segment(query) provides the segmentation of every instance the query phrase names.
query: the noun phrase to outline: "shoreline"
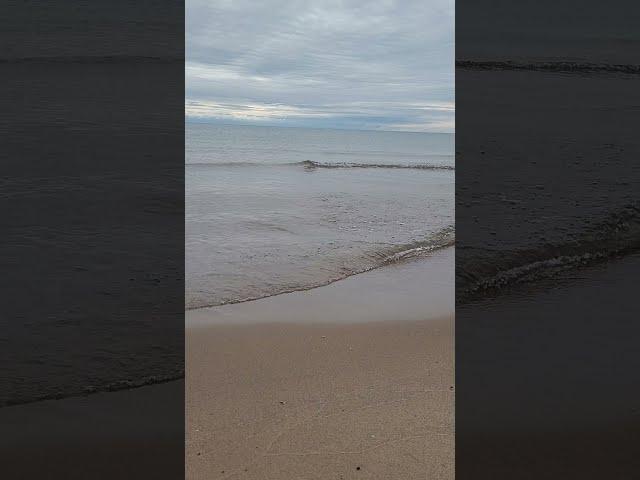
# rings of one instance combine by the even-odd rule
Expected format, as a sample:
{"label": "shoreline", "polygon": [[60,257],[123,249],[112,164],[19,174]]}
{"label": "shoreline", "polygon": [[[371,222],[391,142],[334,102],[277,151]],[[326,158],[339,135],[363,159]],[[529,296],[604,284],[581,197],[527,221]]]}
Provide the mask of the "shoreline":
{"label": "shoreline", "polygon": [[241,478],[245,479],[326,478],[349,478],[359,474],[366,478],[453,478],[454,463],[453,432],[453,264],[455,248],[435,252],[430,258],[395,264],[321,287],[248,302],[188,311],[186,322],[186,470],[188,479]]}
{"label": "shoreline", "polygon": [[454,276],[455,246],[437,250],[426,257],[396,262],[324,285],[304,290],[294,291],[243,302],[206,307],[185,311],[185,324],[187,328],[228,324],[303,323],[358,323],[390,320],[399,314],[406,321],[453,316],[455,303],[454,292]]}
{"label": "shoreline", "polygon": [[293,293],[309,291],[320,288],[380,269],[406,263],[410,261],[417,261],[430,258],[435,254],[441,251],[455,248],[455,229],[452,225],[433,233],[423,240],[397,245],[386,250],[383,259],[380,263],[334,277],[319,283],[289,288],[257,296],[221,301],[223,302],[205,303],[194,306],[188,306],[188,300],[185,304],[185,313],[205,309],[251,302]]}

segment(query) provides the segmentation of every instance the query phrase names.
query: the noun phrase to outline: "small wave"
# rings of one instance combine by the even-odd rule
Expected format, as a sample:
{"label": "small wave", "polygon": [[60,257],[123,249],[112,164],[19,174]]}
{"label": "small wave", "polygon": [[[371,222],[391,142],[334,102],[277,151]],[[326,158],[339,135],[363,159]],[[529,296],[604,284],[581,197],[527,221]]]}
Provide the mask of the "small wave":
{"label": "small wave", "polygon": [[494,71],[502,71],[506,70],[517,71],[535,71],[559,73],[581,73],[585,74],[598,73],[618,73],[635,75],[640,73],[640,65],[626,64],[617,64],[595,63],[561,61],[541,62],[494,61],[456,61],[456,67],[469,70]]}
{"label": "small wave", "polygon": [[640,251],[640,207],[629,205],[615,213],[577,240],[563,244],[543,245],[539,247],[507,252],[493,253],[481,255],[469,255],[463,247],[458,253],[456,268],[456,301],[462,303],[497,294],[511,286],[553,277],[567,270],[586,266],[618,256]]}
{"label": "small wave", "polygon": [[238,162],[224,162],[208,163],[202,162],[186,163],[187,166],[227,167],[278,167],[289,166],[302,167],[308,170],[321,169],[405,169],[428,170],[444,170],[451,171],[455,170],[455,166],[445,165],[423,164],[380,164],[358,163],[325,163],[306,160],[300,162],[278,163]]}
{"label": "small wave", "polygon": [[427,255],[435,251],[455,245],[455,226],[449,226],[431,235],[424,240],[401,246],[395,248],[395,251],[386,253],[384,261],[381,265],[403,261],[422,256]]}
{"label": "small wave", "polygon": [[455,170],[455,166],[445,165],[421,164],[379,164],[357,163],[351,163],[347,162],[343,163],[326,163],[310,161],[305,161],[299,162],[295,165],[300,165],[307,169],[322,169],[337,169],[341,168],[350,169],[369,168],[392,169],[408,169],[431,170]]}

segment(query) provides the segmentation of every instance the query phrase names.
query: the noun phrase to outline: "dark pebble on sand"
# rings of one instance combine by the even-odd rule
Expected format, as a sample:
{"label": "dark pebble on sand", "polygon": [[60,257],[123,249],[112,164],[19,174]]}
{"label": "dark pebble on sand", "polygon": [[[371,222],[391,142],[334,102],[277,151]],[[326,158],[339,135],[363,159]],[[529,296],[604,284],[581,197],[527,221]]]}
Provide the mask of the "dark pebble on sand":
{"label": "dark pebble on sand", "polygon": [[361,468],[359,465],[357,468],[356,466],[356,470],[358,470],[358,472]]}

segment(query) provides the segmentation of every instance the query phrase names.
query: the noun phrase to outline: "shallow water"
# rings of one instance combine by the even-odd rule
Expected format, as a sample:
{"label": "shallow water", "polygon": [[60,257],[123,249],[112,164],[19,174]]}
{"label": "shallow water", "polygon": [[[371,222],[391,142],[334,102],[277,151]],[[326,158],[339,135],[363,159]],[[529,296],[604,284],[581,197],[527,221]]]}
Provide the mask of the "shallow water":
{"label": "shallow water", "polygon": [[453,317],[455,308],[454,285],[455,247],[450,247],[439,250],[424,258],[398,263],[350,277],[323,287],[231,305],[224,305],[187,311],[185,317],[185,327],[192,328],[220,325],[292,323],[317,325],[324,324],[344,324],[382,322],[435,321]]}
{"label": "shallow water", "polygon": [[429,252],[453,241],[454,204],[453,135],[391,132],[365,132],[257,127],[237,127],[188,124],[186,138],[186,308],[192,308],[234,302],[317,286],[391,262],[401,257]]}

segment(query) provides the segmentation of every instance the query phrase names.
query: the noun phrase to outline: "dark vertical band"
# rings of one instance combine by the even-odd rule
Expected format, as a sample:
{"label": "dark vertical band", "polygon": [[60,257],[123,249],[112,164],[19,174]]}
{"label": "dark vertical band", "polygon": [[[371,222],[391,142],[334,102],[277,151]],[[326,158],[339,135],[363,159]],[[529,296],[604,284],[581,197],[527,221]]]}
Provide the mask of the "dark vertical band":
{"label": "dark vertical band", "polygon": [[0,70],[3,81],[0,119],[2,168],[2,313],[0,317],[1,384],[0,395],[1,454],[4,475],[11,478],[179,478],[183,473],[184,275],[184,136],[183,121],[184,69],[184,2],[51,2],[6,2],[1,8]]}
{"label": "dark vertical band", "polygon": [[456,475],[457,479],[631,478],[637,466],[639,384],[636,380],[640,359],[635,342],[639,332],[635,295],[640,239],[640,170],[636,167],[640,146],[635,126],[638,122],[638,33],[631,23],[639,11],[632,1],[614,7],[600,2],[491,2],[464,1],[456,3],[456,132],[457,142],[456,183],[457,293],[456,320]]}

